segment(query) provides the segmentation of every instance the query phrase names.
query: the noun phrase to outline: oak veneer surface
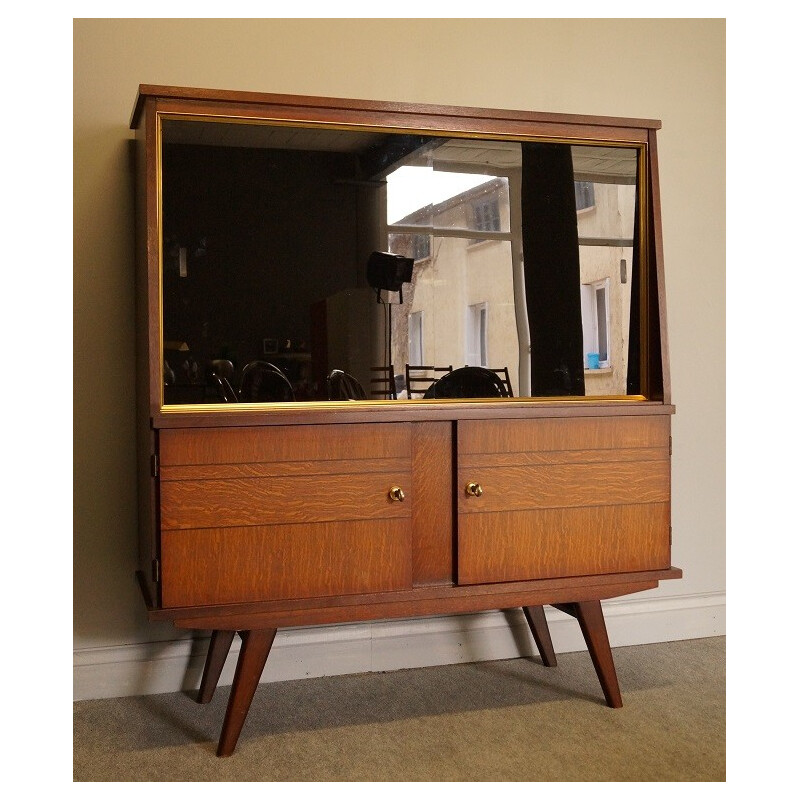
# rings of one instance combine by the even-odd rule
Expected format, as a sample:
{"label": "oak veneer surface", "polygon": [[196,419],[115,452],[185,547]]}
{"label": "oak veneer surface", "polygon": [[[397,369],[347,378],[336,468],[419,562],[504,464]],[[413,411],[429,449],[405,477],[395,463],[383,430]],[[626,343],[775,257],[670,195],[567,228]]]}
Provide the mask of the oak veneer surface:
{"label": "oak veneer surface", "polygon": [[449,422],[420,422],[409,425],[413,431],[412,503],[413,515],[412,523],[413,539],[412,560],[414,586],[437,584],[451,585],[453,581],[454,544],[453,523],[453,425]]}
{"label": "oak veneer surface", "polygon": [[[459,423],[458,582],[464,584],[627,572],[669,568],[670,476],[668,418],[619,418],[560,420],[508,420]],[[472,481],[480,484],[483,491],[479,497],[467,495],[463,488]]]}
{"label": "oak veneer surface", "polygon": [[411,538],[408,518],[400,520],[325,522],[309,525],[282,525],[214,528],[195,530],[165,531],[162,538],[163,606],[170,607],[366,593],[407,589],[411,586]]}
{"label": "oak veneer surface", "polygon": [[[162,583],[162,604],[164,608],[410,589],[412,578],[411,539],[414,491],[411,479],[413,428],[406,425],[366,425],[184,430],[162,431],[160,494]],[[399,485],[407,498],[402,501],[391,500],[388,490]]]}

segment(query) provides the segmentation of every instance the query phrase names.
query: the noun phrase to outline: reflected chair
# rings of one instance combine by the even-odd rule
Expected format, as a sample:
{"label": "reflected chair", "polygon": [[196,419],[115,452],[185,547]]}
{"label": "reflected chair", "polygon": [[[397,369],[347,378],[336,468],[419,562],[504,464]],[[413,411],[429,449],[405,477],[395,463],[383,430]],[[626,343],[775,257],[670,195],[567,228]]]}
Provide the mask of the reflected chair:
{"label": "reflected chair", "polygon": [[513,390],[511,385],[508,367],[504,367],[496,368],[484,367],[495,373],[502,379],[508,394],[503,396],[514,397]]}
{"label": "reflected chair", "polygon": [[371,387],[370,396],[383,399],[397,399],[398,393],[394,371],[394,366],[391,364],[387,366],[372,367],[371,372],[376,373],[376,377],[370,379]]}
{"label": "reflected chair", "polygon": [[353,376],[341,370],[335,369],[327,376],[328,400],[363,400],[367,399],[366,392],[358,380]]}
{"label": "reflected chair", "polygon": [[208,375],[207,382],[216,400],[225,403],[235,403],[239,401],[237,394],[227,378],[224,378],[212,372]]}
{"label": "reflected chair", "polygon": [[452,365],[439,367],[422,365],[412,365],[406,364],[405,369],[406,387],[407,395],[410,400],[413,396],[423,397],[428,388],[439,378],[443,375],[452,371]]}
{"label": "reflected chair", "polygon": [[230,382],[232,382],[234,377],[234,367],[233,362],[227,359],[215,359],[210,361],[209,368],[212,373],[217,375],[222,378],[226,379]]}
{"label": "reflected chair", "polygon": [[449,398],[498,398],[511,396],[503,380],[495,371],[483,367],[467,366],[449,372],[430,386],[424,395],[424,399]]}
{"label": "reflected chair", "polygon": [[229,360],[223,359],[216,359],[209,362],[206,372],[206,381],[211,390],[212,394],[215,399],[225,403],[233,403],[238,402],[239,398],[231,383],[234,371],[233,363]]}
{"label": "reflected chair", "polygon": [[241,402],[293,402],[295,398],[294,391],[289,380],[279,368],[269,362],[261,361],[254,361],[248,363],[243,370],[240,383],[239,398]]}

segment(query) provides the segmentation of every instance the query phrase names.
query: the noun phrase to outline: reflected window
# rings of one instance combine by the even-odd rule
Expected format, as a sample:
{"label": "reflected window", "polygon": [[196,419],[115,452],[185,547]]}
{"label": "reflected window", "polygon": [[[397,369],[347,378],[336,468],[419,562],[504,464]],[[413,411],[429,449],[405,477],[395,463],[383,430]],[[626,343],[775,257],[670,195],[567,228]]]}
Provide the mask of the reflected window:
{"label": "reflected window", "polygon": [[430,237],[427,235],[415,235],[412,239],[412,246],[413,258],[416,260],[420,260],[429,258],[431,253],[430,242]]}
{"label": "reflected window", "polygon": [[467,341],[466,366],[488,366],[488,339],[487,334],[488,312],[488,304],[484,302],[469,306],[467,316]]}
{"label": "reflected window", "polygon": [[610,366],[609,349],[609,329],[610,325],[608,296],[609,290],[609,279],[581,285],[581,297],[585,367],[589,369],[596,368],[606,368]]}
{"label": "reflected window", "polygon": [[476,230],[483,231],[500,231],[500,219],[499,204],[496,197],[486,199],[480,200],[475,202],[473,207],[474,213],[474,226]]}
{"label": "reflected window", "polygon": [[594,183],[587,181],[576,181],[574,185],[575,189],[576,210],[581,211],[595,206],[595,200]]}
{"label": "reflected window", "polygon": [[423,329],[423,311],[412,312],[409,316],[409,358],[411,363],[418,364],[424,364],[424,354]]}

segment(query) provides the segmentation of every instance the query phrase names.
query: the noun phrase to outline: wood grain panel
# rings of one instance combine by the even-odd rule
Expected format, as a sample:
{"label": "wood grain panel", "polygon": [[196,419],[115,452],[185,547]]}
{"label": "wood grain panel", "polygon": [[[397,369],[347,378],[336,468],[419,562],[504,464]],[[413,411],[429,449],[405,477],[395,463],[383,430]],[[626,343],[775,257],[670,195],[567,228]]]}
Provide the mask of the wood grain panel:
{"label": "wood grain panel", "polygon": [[411,585],[411,521],[407,518],[356,522],[331,522],[312,525],[277,525],[265,527],[239,527],[168,531],[162,535],[163,586],[162,599],[164,607],[174,607],[355,594],[408,589]]}
{"label": "wood grain panel", "polygon": [[[668,460],[637,462],[575,464],[557,464],[546,466],[537,466],[464,468],[459,470],[459,513],[466,514],[558,507],[603,506],[620,504],[665,502],[669,500],[670,465]],[[463,487],[470,481],[480,482],[484,493],[479,497],[467,497]]]}
{"label": "wood grain panel", "polygon": [[307,523],[337,520],[402,518],[412,516],[413,492],[408,491],[404,502],[392,501],[387,493],[393,485],[411,487],[411,474],[407,466],[393,472],[363,475],[306,476],[192,481],[168,481],[161,484],[161,530],[292,523]]}
{"label": "wood grain panel", "polygon": [[627,572],[668,568],[670,561],[669,532],[670,516],[668,503],[582,508],[559,508],[531,511],[463,515],[460,520],[458,550],[458,583],[467,584]]}
{"label": "wood grain panel", "polygon": [[371,474],[397,471],[399,459],[373,459],[314,461],[287,461],[252,463],[183,465],[162,467],[160,473],[161,481],[267,477],[311,476],[344,475],[358,473],[367,473]]}
{"label": "wood grain panel", "polygon": [[555,451],[667,447],[669,440],[669,417],[604,417],[541,419],[512,419],[492,421],[466,421],[458,423],[458,448],[460,456],[465,454],[506,453],[538,451]]}
{"label": "wood grain panel", "polygon": [[161,435],[161,467],[187,465],[255,463],[269,462],[396,458],[411,456],[411,434],[407,425],[400,424],[344,424],[332,425],[225,428],[165,430]]}
{"label": "wood grain panel", "polygon": [[668,458],[668,447],[658,448],[627,448],[596,450],[566,450],[477,454],[460,455],[458,460],[461,468],[486,467],[504,467],[509,466],[563,464],[662,460]]}
{"label": "wood grain panel", "polygon": [[453,582],[454,552],[453,511],[453,470],[452,443],[453,427],[451,422],[425,422],[413,424],[413,458],[412,477],[413,499],[413,582],[415,586],[442,583],[449,584]]}

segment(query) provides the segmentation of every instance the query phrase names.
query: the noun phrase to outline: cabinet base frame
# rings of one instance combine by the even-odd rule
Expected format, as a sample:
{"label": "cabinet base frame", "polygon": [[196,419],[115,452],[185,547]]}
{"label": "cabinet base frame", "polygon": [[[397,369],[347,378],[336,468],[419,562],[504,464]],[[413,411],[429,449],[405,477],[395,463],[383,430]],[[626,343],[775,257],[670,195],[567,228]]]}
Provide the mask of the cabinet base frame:
{"label": "cabinet base frame", "polygon": [[171,618],[176,628],[211,630],[212,635],[197,701],[204,704],[211,700],[235,634],[240,633],[242,644],[217,751],[218,756],[225,757],[233,754],[277,631],[281,627],[434,615],[496,609],[522,608],[544,665],[548,667],[556,667],[556,657],[543,609],[543,605],[550,605],[576,618],[580,626],[607,704],[611,708],[621,708],[622,700],[600,600],[658,587],[659,579],[681,578],[681,570],[673,569],[615,577],[628,579],[618,583],[607,582],[594,585],[531,588],[531,583],[509,592],[509,586],[494,585],[491,592],[462,593],[455,587],[437,592],[442,596],[401,601],[385,598],[355,605],[321,605],[314,608],[292,607],[277,609],[247,607],[238,611],[231,606],[214,613],[211,609],[174,609],[170,611],[151,609],[151,618]]}

